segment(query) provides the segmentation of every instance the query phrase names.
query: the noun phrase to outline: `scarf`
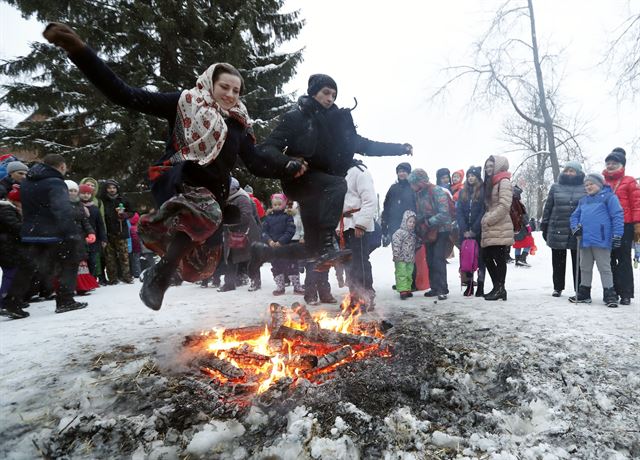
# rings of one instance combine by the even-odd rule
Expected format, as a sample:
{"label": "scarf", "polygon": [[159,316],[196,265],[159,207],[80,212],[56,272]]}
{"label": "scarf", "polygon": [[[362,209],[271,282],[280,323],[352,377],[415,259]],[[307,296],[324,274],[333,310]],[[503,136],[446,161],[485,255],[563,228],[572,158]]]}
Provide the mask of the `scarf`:
{"label": "scarf", "polygon": [[215,68],[218,64],[213,64],[197,79],[196,87],[182,92],[178,101],[175,137],[176,148],[184,160],[196,161],[201,165],[206,165],[214,161],[220,152],[226,139],[228,129],[224,119],[226,117],[234,118],[245,127],[251,127],[251,120],[244,104],[240,101],[228,111],[219,106],[212,96],[214,87],[213,76]]}

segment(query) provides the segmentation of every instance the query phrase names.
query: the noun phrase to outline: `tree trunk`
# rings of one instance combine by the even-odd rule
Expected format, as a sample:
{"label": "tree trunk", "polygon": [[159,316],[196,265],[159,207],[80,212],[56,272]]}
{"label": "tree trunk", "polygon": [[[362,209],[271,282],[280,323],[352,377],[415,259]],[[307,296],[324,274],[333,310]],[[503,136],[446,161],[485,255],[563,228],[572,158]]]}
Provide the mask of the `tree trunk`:
{"label": "tree trunk", "polygon": [[544,127],[546,132],[554,181],[557,180],[560,173],[560,169],[556,150],[553,120],[546,103],[546,95],[540,62],[533,6],[533,0],[527,0],[528,5],[530,22],[532,45],[533,59],[538,87],[539,102],[544,122]]}

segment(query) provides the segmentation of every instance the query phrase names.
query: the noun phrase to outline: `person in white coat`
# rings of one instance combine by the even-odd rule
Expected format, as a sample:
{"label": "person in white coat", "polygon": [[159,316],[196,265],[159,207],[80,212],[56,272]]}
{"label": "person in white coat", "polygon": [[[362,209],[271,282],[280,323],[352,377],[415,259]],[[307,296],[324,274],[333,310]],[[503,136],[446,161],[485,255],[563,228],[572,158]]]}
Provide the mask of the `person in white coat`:
{"label": "person in white coat", "polygon": [[347,189],[343,206],[342,217],[338,229],[341,246],[352,251],[352,260],[346,265],[348,283],[351,299],[351,306],[354,307],[359,304],[369,310],[373,308],[375,293],[373,286],[372,272],[369,257],[370,252],[365,234],[374,230],[374,219],[376,211],[377,197],[372,177],[362,162],[355,160],[346,175]]}

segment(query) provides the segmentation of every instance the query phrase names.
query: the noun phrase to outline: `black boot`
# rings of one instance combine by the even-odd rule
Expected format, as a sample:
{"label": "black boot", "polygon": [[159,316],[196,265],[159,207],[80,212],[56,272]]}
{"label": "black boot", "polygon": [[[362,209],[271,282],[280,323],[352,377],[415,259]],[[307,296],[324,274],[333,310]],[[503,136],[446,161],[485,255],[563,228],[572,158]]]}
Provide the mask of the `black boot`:
{"label": "black boot", "polygon": [[20,319],[25,318],[30,316],[30,314],[22,309],[21,302],[19,302],[14,298],[9,297],[5,297],[3,301],[4,306],[0,311],[0,315],[13,319]]}
{"label": "black boot", "polygon": [[[191,239],[186,233],[177,232],[170,244],[164,257],[155,265],[144,272],[142,277],[143,283],[139,294],[140,298],[146,306],[154,310],[158,310],[161,308],[164,295],[171,283],[179,263],[182,258],[191,251],[194,245]],[[182,280],[176,276],[181,285]]]}
{"label": "black boot", "polygon": [[569,297],[569,301],[573,303],[591,303],[592,301],[590,293],[591,291],[591,287],[584,286],[580,285],[578,288],[578,292],[573,296]]}
{"label": "black boot", "polygon": [[323,232],[322,239],[322,246],[319,257],[312,261],[315,265],[314,270],[321,272],[328,271],[333,266],[339,263],[345,263],[350,261],[352,252],[350,249],[346,249],[342,250],[336,247],[335,242],[335,232],[332,230],[327,230]]}
{"label": "black boot", "polygon": [[494,291],[493,289],[491,294],[490,293],[484,296],[485,300],[490,301],[494,301],[500,299],[504,301],[508,300],[507,299],[507,292],[503,283],[498,283]]}
{"label": "black boot", "polygon": [[161,308],[165,292],[168,289],[171,282],[171,276],[173,273],[174,267],[163,258],[157,264],[143,272],[143,283],[139,294],[140,298],[147,307],[157,311]]}
{"label": "black boot", "polygon": [[484,281],[482,281],[478,280],[477,285],[475,297],[484,297]]}
{"label": "black boot", "polygon": [[612,308],[617,308],[618,306],[618,297],[614,287],[609,287],[611,288],[604,288],[603,291],[603,300],[607,307]]}

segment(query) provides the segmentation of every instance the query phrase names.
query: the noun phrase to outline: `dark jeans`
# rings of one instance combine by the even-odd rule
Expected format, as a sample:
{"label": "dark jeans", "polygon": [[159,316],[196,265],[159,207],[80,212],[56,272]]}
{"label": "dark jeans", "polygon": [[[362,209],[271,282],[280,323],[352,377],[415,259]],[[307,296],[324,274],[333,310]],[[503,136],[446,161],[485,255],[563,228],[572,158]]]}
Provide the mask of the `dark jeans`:
{"label": "dark jeans", "polygon": [[373,289],[373,284],[371,264],[369,260],[369,254],[368,239],[364,236],[358,239],[355,235],[355,230],[351,229],[344,232],[344,236],[347,249],[351,249],[352,253],[352,260],[346,265],[347,277],[350,293],[355,294],[360,293],[362,294]]}
{"label": "dark jeans", "polygon": [[487,271],[488,271],[494,288],[495,287],[500,284],[504,285],[505,283],[507,269],[506,258],[508,254],[507,246],[490,246],[482,248],[482,255]]}
{"label": "dark jeans", "polygon": [[99,251],[93,251],[89,250],[88,253],[87,263],[89,272],[95,277],[97,278],[99,274],[97,272],[97,263],[99,255]]}
{"label": "dark jeans", "polygon": [[631,251],[633,243],[634,233],[634,223],[625,223],[621,247],[611,250],[611,267],[613,275],[614,287],[617,294],[622,297],[634,298],[634,281],[632,267],[632,258]]}
{"label": "dark jeans", "polygon": [[16,267],[0,267],[2,270],[2,280],[0,286],[0,308],[3,304],[3,299],[7,294],[9,290],[15,276],[18,270]]}
{"label": "dark jeans", "polygon": [[[300,215],[305,231],[305,244],[306,254],[313,256],[319,253],[323,244],[323,236],[327,233],[334,233],[341,217],[344,199],[347,189],[346,180],[341,176],[335,176],[314,170],[310,170],[300,177],[291,181],[282,183],[283,190],[289,199],[297,201],[300,205]],[[299,250],[301,245],[292,244],[286,246],[290,254],[290,258],[298,259],[307,256]]]}
{"label": "dark jeans", "polygon": [[[552,249],[552,265],[553,275],[552,273],[554,290],[561,291],[565,289],[566,265],[566,260],[567,250],[563,249]],[[572,266],[572,276],[574,284],[574,288],[580,284],[580,270],[578,270],[578,278],[576,281],[576,269],[577,257],[576,250],[570,250]]]}
{"label": "dark jeans", "polygon": [[36,273],[45,274],[51,274],[58,277],[58,285],[56,299],[56,304],[63,304],[72,301],[75,292],[80,250],[82,242],[78,240],[66,240],[53,244],[31,244],[28,248],[28,254],[34,265],[19,267],[8,294],[12,301],[19,302],[30,289],[32,279]]}
{"label": "dark jeans", "polygon": [[304,285],[305,293],[305,301],[315,301],[318,297],[321,298],[331,295],[331,288],[328,279],[328,271],[322,272],[314,271],[314,264],[306,264],[306,273]]}
{"label": "dark jeans", "polygon": [[429,270],[429,279],[431,290],[437,294],[449,294],[447,279],[446,258],[449,256],[450,250],[449,240],[450,236],[450,232],[439,232],[436,240],[432,243],[427,243],[426,248],[426,253],[427,263]]}
{"label": "dark jeans", "polygon": [[279,259],[272,261],[271,266],[272,264],[271,270],[274,277],[278,275],[282,274],[286,276],[295,275],[299,275],[297,261],[289,259]]}

